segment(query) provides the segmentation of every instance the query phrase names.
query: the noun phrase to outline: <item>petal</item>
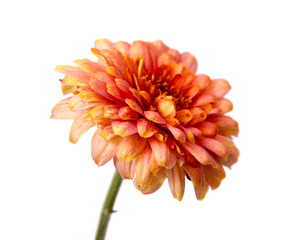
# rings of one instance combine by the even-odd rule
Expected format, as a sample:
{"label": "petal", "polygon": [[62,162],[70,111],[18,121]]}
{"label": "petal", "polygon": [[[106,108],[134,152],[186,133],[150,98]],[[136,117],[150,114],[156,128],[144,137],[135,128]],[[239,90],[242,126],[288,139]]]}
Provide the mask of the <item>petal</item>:
{"label": "petal", "polygon": [[187,69],[187,70],[191,72],[196,73],[197,67],[198,63],[197,65],[197,61],[196,59],[193,55],[188,52],[185,52],[181,54],[181,61]]}
{"label": "petal", "polygon": [[80,90],[79,96],[85,101],[89,102],[94,101],[102,102],[105,106],[105,104],[110,104],[111,102],[106,99],[99,94],[94,91],[91,89],[82,89],[84,90]]}
{"label": "petal", "polygon": [[83,59],[79,60],[75,60],[74,63],[80,68],[84,71],[90,73],[90,74],[94,74],[98,72],[103,71],[105,70],[104,66],[99,64],[99,63],[94,62],[88,59]]}
{"label": "petal", "polygon": [[142,118],[138,120],[137,125],[138,132],[141,137],[148,138],[152,136],[156,133],[159,133],[159,129],[152,123],[149,121]]}
{"label": "petal", "polygon": [[124,179],[132,179],[134,178],[136,165],[136,161],[132,161],[128,162],[124,161],[120,161],[115,157],[112,159],[114,160],[114,164],[117,170],[120,174],[120,176]]}
{"label": "petal", "polygon": [[161,98],[157,103],[157,110],[161,116],[165,118],[166,117],[175,117],[176,115],[176,105],[174,101],[172,96],[166,96],[168,97]]}
{"label": "petal", "polygon": [[218,140],[211,138],[204,138],[200,140],[201,145],[208,149],[216,154],[221,157],[228,157],[226,156],[230,153],[230,149],[224,144]]}
{"label": "petal", "polygon": [[99,105],[99,102],[87,102],[82,99],[79,94],[75,95],[76,96],[71,97],[69,104],[69,108],[73,111],[81,111],[94,106]]}
{"label": "petal", "polygon": [[159,141],[155,138],[151,137],[153,138],[149,138],[149,143],[151,147],[155,160],[159,166],[165,167],[166,168],[170,168],[174,166],[176,161],[176,159],[175,155],[171,154],[171,151],[167,144],[167,143]]}
{"label": "petal", "polygon": [[209,118],[208,121],[215,124],[218,128],[218,130],[219,134],[224,135],[237,135],[239,131],[238,124],[237,122],[230,117],[226,116],[219,116],[217,117]]}
{"label": "petal", "polygon": [[124,106],[119,109],[119,113],[118,113],[120,118],[124,120],[137,120],[139,118],[139,114],[135,111],[133,110],[128,106]]}
{"label": "petal", "polygon": [[158,56],[165,52],[166,52],[170,49],[160,40],[155,40],[157,41],[153,41],[152,44],[155,48],[156,52]]}
{"label": "petal", "polygon": [[130,50],[130,57],[135,61],[140,58],[141,58],[143,59],[143,63],[145,67],[148,71],[151,71],[152,69],[152,59],[150,51],[148,44],[142,41],[136,41],[132,43]]}
{"label": "petal", "polygon": [[91,76],[90,75],[90,74],[83,72],[72,72],[67,74],[66,74],[64,78],[64,83],[69,85],[73,85],[86,87],[90,87],[89,82]]}
{"label": "petal", "polygon": [[142,192],[144,194],[149,194],[153,193],[159,189],[161,187],[164,182],[166,178],[166,174],[162,174],[157,176],[151,175],[148,186],[142,186],[137,183],[136,179],[134,180],[134,184],[136,188]]}
{"label": "petal", "polygon": [[203,169],[205,169],[205,173],[206,179],[209,185],[211,186],[212,190],[218,188],[221,182],[224,178],[225,176],[225,172],[222,166],[219,164],[217,168],[208,167],[208,166]]}
{"label": "petal", "polygon": [[183,169],[178,164],[174,164],[176,165],[172,168],[167,170],[168,181],[169,183],[170,189],[174,197],[175,198],[180,201],[182,200],[184,194],[185,186],[185,173]]}
{"label": "petal", "polygon": [[153,155],[151,150],[150,147],[146,147],[142,154],[135,160],[136,162],[136,183],[140,186],[142,187],[149,186],[149,181],[152,174],[149,168],[152,156]]}
{"label": "petal", "polygon": [[144,116],[149,120],[156,123],[161,124],[165,124],[166,122],[161,116],[158,112],[152,111],[144,111]]}
{"label": "petal", "polygon": [[122,92],[122,91],[119,90],[114,82],[110,83],[107,83],[106,85],[107,91],[109,94],[122,101],[124,101],[126,97]]}
{"label": "petal", "polygon": [[73,93],[73,92],[77,91],[78,87],[77,86],[69,85],[65,85],[62,81],[61,89],[63,94],[65,95],[69,93]]}
{"label": "petal", "polygon": [[183,109],[176,112],[176,117],[182,125],[186,125],[193,117],[192,113],[187,109]]}
{"label": "petal", "polygon": [[192,80],[192,81],[191,85],[194,86],[198,86],[199,91],[202,91],[203,90],[211,84],[211,80],[209,76],[204,74],[198,74],[200,75],[195,75],[193,79]]}
{"label": "petal", "polygon": [[83,134],[92,127],[96,125],[96,123],[92,122],[88,112],[85,112],[85,113],[77,117],[74,121],[71,127],[69,138],[70,142],[75,143],[76,143]]}
{"label": "petal", "polygon": [[136,122],[134,121],[112,121],[112,128],[114,133],[119,136],[124,137],[137,133],[137,129]]}
{"label": "petal", "polygon": [[120,51],[121,54],[125,56],[129,56],[130,50],[131,45],[129,43],[122,41],[118,41],[120,42],[116,42],[115,45],[116,49],[119,51]]}
{"label": "petal", "polygon": [[100,50],[104,49],[113,50],[115,49],[115,46],[110,40],[106,39],[99,39],[95,41],[95,47]]}
{"label": "petal", "polygon": [[131,161],[138,157],[143,151],[145,149],[147,142],[148,141],[144,138],[139,137],[139,134],[131,135],[127,137],[122,138],[116,155],[119,161]]}
{"label": "petal", "polygon": [[126,97],[125,102],[130,108],[139,113],[143,115],[143,112],[141,108],[136,101],[135,101],[131,99],[127,98]]}
{"label": "petal", "polygon": [[214,159],[202,146],[196,144],[192,144],[187,142],[181,145],[191,154],[195,157],[197,161],[204,165],[209,165],[209,164],[215,167],[217,166],[217,162]]}
{"label": "petal", "polygon": [[101,130],[97,129],[94,134],[92,139],[91,152],[92,157],[95,162],[98,166],[102,166],[115,156],[121,138],[116,136],[107,141],[100,135],[100,131]]}
{"label": "petal", "polygon": [[201,122],[205,120],[207,116],[206,112],[199,108],[194,108],[190,109],[190,111],[193,116],[192,120],[188,123],[192,126]]}
{"label": "petal", "polygon": [[217,101],[216,97],[214,95],[208,94],[203,94],[197,97],[196,98],[191,105],[193,107],[198,107],[213,103]]}
{"label": "petal", "polygon": [[207,137],[212,137],[216,136],[218,130],[217,126],[213,123],[209,122],[204,122],[200,123],[197,127],[200,131],[201,130],[203,135]]}
{"label": "petal", "polygon": [[117,136],[114,133],[111,125],[109,125],[105,127],[100,127],[100,134],[105,140],[109,140]]}
{"label": "petal", "polygon": [[80,72],[81,70],[77,67],[65,65],[58,65],[57,67],[56,65],[55,71],[60,72],[66,74],[68,74],[70,72]]}
{"label": "petal", "polygon": [[233,107],[233,105],[231,101],[227,99],[223,98],[219,100],[218,100],[215,105],[215,107],[220,109],[222,114],[232,111]]}
{"label": "petal", "polygon": [[81,113],[73,111],[69,108],[70,99],[71,101],[72,97],[69,97],[62,100],[55,105],[52,110],[51,118],[54,119],[74,119],[78,117]]}
{"label": "petal", "polygon": [[133,95],[129,89],[131,88],[130,84],[126,81],[125,80],[116,78],[115,80],[116,84],[116,85],[123,93],[123,94],[129,98],[133,98]]}
{"label": "petal", "polygon": [[186,137],[185,133],[178,128],[177,127],[173,127],[169,125],[166,125],[166,126],[172,134],[176,140],[181,141],[179,142],[184,143],[186,141]]}
{"label": "petal", "polygon": [[231,88],[231,87],[227,80],[221,79],[214,79],[216,80],[212,80],[211,84],[205,89],[203,93],[206,94],[211,94],[215,96],[219,99],[224,97]]}

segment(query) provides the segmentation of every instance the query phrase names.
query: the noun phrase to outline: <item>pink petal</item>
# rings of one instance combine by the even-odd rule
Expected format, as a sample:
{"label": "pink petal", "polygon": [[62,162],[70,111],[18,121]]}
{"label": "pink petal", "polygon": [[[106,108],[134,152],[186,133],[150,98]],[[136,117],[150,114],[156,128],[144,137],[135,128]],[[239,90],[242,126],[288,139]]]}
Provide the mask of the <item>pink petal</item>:
{"label": "pink petal", "polygon": [[210,94],[203,94],[195,98],[193,102],[190,106],[193,107],[199,107],[209,104],[216,102],[217,100],[215,96]]}
{"label": "pink petal", "polygon": [[102,166],[114,157],[116,153],[121,138],[116,136],[107,141],[100,135],[100,131],[101,130],[97,129],[94,134],[92,139],[91,148],[91,154],[93,159],[98,166]]}
{"label": "pink petal", "polygon": [[215,107],[219,108],[223,114],[228,112],[232,111],[233,107],[233,105],[231,101],[227,99],[224,98],[220,99],[220,100],[216,102]]}
{"label": "pink petal", "polygon": [[123,41],[118,41],[120,42],[116,42],[115,45],[116,49],[122,53],[120,54],[123,54],[125,56],[129,56],[130,52],[130,47],[132,46],[128,43]]}
{"label": "pink petal", "polygon": [[176,140],[181,141],[179,142],[184,143],[186,141],[186,137],[185,133],[178,128],[177,127],[173,127],[167,124],[166,126],[172,134]]}
{"label": "pink petal", "polygon": [[206,148],[218,155],[218,156],[225,157],[230,153],[230,149],[224,144],[218,140],[211,138],[204,138],[200,140],[200,143]]}
{"label": "pink petal", "polygon": [[143,112],[141,108],[136,101],[132,100],[133,99],[126,98],[125,101],[128,106],[135,111],[143,115]]}
{"label": "pink petal", "polygon": [[88,112],[85,112],[85,113],[76,118],[73,123],[71,127],[69,138],[70,142],[75,143],[76,143],[83,134],[92,127],[96,125],[97,124],[91,121],[91,120]]}
{"label": "pink petal", "polygon": [[135,120],[139,119],[139,115],[136,111],[132,110],[129,106],[124,106],[119,109],[119,117],[124,120]]}
{"label": "pink petal", "polygon": [[90,75],[90,74],[82,72],[78,72],[76,73],[72,72],[67,74],[66,74],[64,78],[64,83],[68,85],[73,85],[85,87],[90,87],[89,82],[91,76]]}
{"label": "pink petal", "polygon": [[99,39],[95,41],[95,47],[100,50],[104,49],[113,50],[115,49],[115,46],[110,40],[106,39]]}
{"label": "pink petal", "polygon": [[68,97],[68,98],[62,100],[58,103],[56,104],[52,110],[52,113],[51,118],[54,119],[74,119],[78,117],[81,113],[73,111],[69,108],[70,99],[71,101],[72,97]]}
{"label": "pink petal", "polygon": [[181,54],[181,63],[182,61],[184,65],[187,69],[189,71],[193,73],[196,73],[197,67],[197,61],[195,57],[191,54],[187,52],[185,52]]}
{"label": "pink petal", "polygon": [[130,57],[135,61],[140,58],[144,59],[143,60],[143,63],[145,67],[148,71],[151,71],[153,66],[152,65],[152,59],[149,47],[146,42],[140,41],[136,41],[131,45],[130,52]]}
{"label": "pink petal", "polygon": [[216,80],[212,80],[211,84],[205,89],[203,93],[206,94],[211,94],[215,96],[219,99],[224,97],[224,95],[226,95],[231,88],[231,87],[227,80],[221,79],[214,79]]}

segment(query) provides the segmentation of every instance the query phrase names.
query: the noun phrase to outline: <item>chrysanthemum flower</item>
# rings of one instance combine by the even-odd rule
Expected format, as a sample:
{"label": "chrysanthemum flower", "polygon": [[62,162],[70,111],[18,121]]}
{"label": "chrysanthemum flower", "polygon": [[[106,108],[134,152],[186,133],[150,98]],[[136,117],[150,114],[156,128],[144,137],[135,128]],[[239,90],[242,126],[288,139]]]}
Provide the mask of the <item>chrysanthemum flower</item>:
{"label": "chrysanthemum flower", "polygon": [[216,190],[225,176],[224,166],[230,167],[237,161],[239,153],[232,140],[232,135],[238,135],[238,126],[237,122],[225,114],[233,109],[232,103],[223,96],[231,89],[229,83],[223,79],[217,79],[211,80],[209,76],[202,74],[196,75],[197,62],[194,56],[187,52],[181,53],[174,49],[168,47],[161,41],[148,42],[136,41],[132,45],[122,41],[114,43],[106,39],[96,40],[92,53],[98,57],[97,62],[84,59],[75,61],[76,66],[57,66],[56,70],[66,75],[61,81],[63,94],[73,93],[73,95],[60,101],[52,110],[52,118],[59,119],[74,119],[70,133],[70,141],[75,144],[85,132],[92,127],[96,127],[92,142],[92,157],[97,165],[103,165],[112,159],[117,170],[123,179],[134,179],[134,186],[146,195],[158,190],[167,177],[172,194],[176,199],[181,200],[184,193],[186,176],[193,183],[197,199],[203,199],[209,187]]}

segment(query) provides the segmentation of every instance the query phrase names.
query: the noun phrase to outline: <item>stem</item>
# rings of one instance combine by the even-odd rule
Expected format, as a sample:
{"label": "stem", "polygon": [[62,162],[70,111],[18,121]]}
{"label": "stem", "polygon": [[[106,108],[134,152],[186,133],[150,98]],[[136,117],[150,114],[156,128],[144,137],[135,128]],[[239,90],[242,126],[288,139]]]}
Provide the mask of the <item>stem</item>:
{"label": "stem", "polygon": [[116,171],[114,175],[103,206],[96,236],[95,240],[104,240],[107,228],[110,218],[111,214],[115,211],[113,211],[113,206],[120,187],[122,182],[122,177],[121,179],[120,174]]}

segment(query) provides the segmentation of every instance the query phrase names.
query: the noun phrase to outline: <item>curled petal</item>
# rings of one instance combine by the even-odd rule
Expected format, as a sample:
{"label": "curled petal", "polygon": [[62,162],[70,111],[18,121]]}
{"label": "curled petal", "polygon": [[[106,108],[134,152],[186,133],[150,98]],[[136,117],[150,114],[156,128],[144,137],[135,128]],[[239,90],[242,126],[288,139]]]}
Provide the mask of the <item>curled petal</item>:
{"label": "curled petal", "polygon": [[114,133],[111,125],[109,125],[105,127],[101,127],[100,130],[100,135],[106,140],[110,140],[112,138],[117,136]]}
{"label": "curled petal", "polygon": [[93,159],[98,166],[104,165],[106,163],[114,157],[116,153],[121,138],[116,136],[107,141],[100,135],[100,131],[101,130],[97,129],[94,134],[92,139],[91,148],[91,154]]}
{"label": "curled petal", "polygon": [[152,111],[144,111],[144,116],[149,120],[156,123],[161,124],[165,124],[166,122],[161,116],[158,112]]}
{"label": "curled petal", "polygon": [[200,131],[201,129],[202,134],[207,137],[212,137],[216,136],[218,129],[216,125],[214,123],[208,122],[205,121],[205,122],[200,123],[197,127]]}
{"label": "curled petal", "polygon": [[137,120],[139,118],[139,114],[135,111],[133,110],[128,106],[124,106],[119,109],[119,113],[118,113],[120,118],[124,120]]}
{"label": "curled petal", "polygon": [[211,84],[205,89],[203,93],[206,94],[211,94],[215,96],[219,99],[223,98],[231,88],[230,84],[226,80],[222,79],[214,79],[216,80],[212,80]]}
{"label": "curled petal", "polygon": [[73,123],[71,127],[69,138],[70,142],[75,143],[79,140],[79,139],[87,130],[96,125],[96,123],[92,122],[88,112],[84,112],[84,113],[76,118]]}
{"label": "curled petal", "polygon": [[135,101],[131,99],[127,98],[126,97],[125,102],[130,108],[139,113],[143,115],[143,112],[141,108],[136,101]]}
{"label": "curled petal", "polygon": [[181,145],[191,154],[195,157],[197,161],[204,165],[209,165],[209,164],[215,167],[217,166],[217,162],[214,159],[202,146],[195,144],[191,144],[187,142]]}
{"label": "curled petal", "polygon": [[138,157],[143,151],[145,149],[147,142],[148,141],[144,138],[142,138],[137,134],[133,135],[131,135],[127,137],[123,137],[119,145],[118,152],[117,150],[116,157],[121,161],[131,161]]}
{"label": "curled petal", "polygon": [[112,159],[114,160],[114,164],[117,170],[120,174],[123,179],[133,179],[135,174],[136,162],[137,161],[129,161],[131,162],[124,161],[120,161],[115,157]]}
{"label": "curled petal", "polygon": [[112,121],[112,128],[114,133],[119,136],[124,137],[137,133],[137,127],[135,122],[133,121]]}
{"label": "curled petal", "polygon": [[177,140],[181,142],[182,143],[184,143],[186,141],[186,137],[185,133],[178,128],[177,127],[173,127],[169,125],[166,125],[166,126],[175,138]]}
{"label": "curled petal", "polygon": [[193,116],[191,112],[187,109],[183,109],[176,112],[176,117],[182,125],[186,125],[191,119],[192,121]]}
{"label": "curled petal", "polygon": [[211,138],[204,138],[200,140],[201,145],[208,149],[216,154],[221,157],[228,157],[226,156],[230,153],[230,149],[224,144],[218,140]]}
{"label": "curled petal", "polygon": [[169,183],[170,189],[174,197],[175,198],[180,201],[182,200],[184,194],[185,186],[185,173],[183,169],[178,164],[174,164],[176,165],[172,168],[167,170],[168,181]]}
{"label": "curled petal", "polygon": [[142,118],[138,120],[137,125],[138,132],[141,137],[148,138],[152,136],[156,133],[159,133],[159,129],[152,123],[149,121]]}
{"label": "curled petal", "polygon": [[187,69],[189,71],[195,73],[197,69],[197,64],[198,66],[196,58],[191,54],[189,52],[185,52],[181,54],[181,61]]}
{"label": "curled petal", "polygon": [[169,169],[170,168],[174,166],[176,161],[176,157],[177,157],[174,153],[174,151],[171,155],[172,150],[168,147],[167,143],[159,141],[155,138],[152,137],[148,139],[154,156],[154,158],[158,165]]}
{"label": "curled petal", "polygon": [[199,108],[194,108],[190,109],[190,111],[193,116],[192,120],[188,123],[192,126],[201,122],[205,120],[207,116],[206,112]]}
{"label": "curled petal", "polygon": [[149,185],[147,186],[142,186],[137,183],[136,179],[134,180],[134,184],[136,188],[142,192],[144,194],[149,194],[153,193],[159,189],[162,185],[166,178],[166,173],[156,176],[152,175],[151,176],[149,180]]}
{"label": "curled petal", "polygon": [[176,105],[173,99],[173,97],[169,96],[168,97],[162,98],[158,101],[157,105],[157,109],[160,115],[165,118],[168,117],[175,117],[176,113]]}

